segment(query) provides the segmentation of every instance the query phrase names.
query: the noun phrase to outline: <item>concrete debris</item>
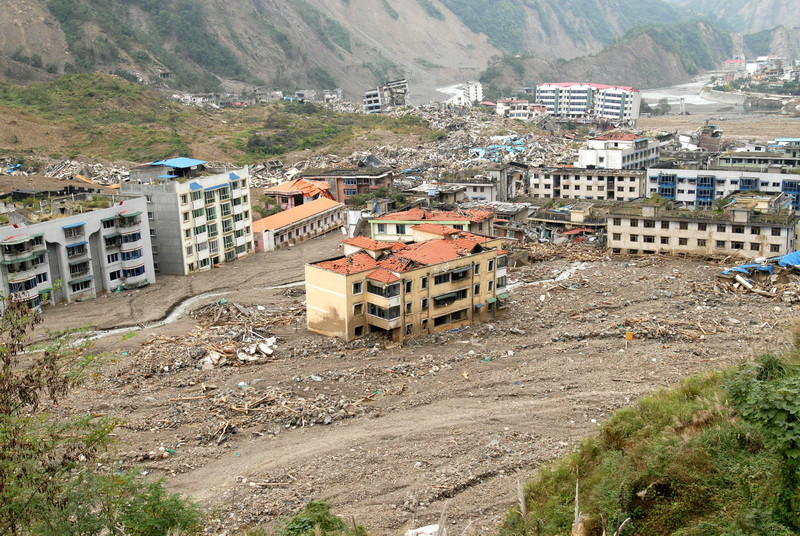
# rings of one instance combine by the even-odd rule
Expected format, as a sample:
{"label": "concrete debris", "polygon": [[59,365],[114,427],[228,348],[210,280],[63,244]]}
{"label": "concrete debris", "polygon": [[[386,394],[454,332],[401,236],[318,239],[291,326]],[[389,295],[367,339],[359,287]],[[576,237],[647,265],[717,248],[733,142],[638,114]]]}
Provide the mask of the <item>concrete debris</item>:
{"label": "concrete debris", "polygon": [[724,270],[716,279],[716,287],[718,291],[740,293],[752,293],[768,298],[781,301],[788,304],[800,302],[800,252],[795,252],[784,256],[771,259],[755,259],[760,262],[746,264]]}
{"label": "concrete debris", "polygon": [[106,165],[99,163],[88,163],[72,160],[65,160],[48,165],[44,173],[46,177],[65,179],[70,179],[78,176],[100,185],[106,185],[118,184],[129,176],[129,171],[123,167],[117,166]]}

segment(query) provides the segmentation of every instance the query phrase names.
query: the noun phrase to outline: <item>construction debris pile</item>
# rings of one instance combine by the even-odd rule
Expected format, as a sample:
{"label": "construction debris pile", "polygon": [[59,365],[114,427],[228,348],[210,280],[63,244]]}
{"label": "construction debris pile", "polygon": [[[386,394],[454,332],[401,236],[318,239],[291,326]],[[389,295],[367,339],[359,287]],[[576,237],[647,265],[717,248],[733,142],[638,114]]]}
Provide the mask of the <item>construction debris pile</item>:
{"label": "construction debris pile", "polygon": [[47,177],[63,179],[68,179],[79,176],[97,184],[106,185],[119,184],[121,181],[129,176],[129,172],[123,167],[94,163],[90,164],[73,160],[65,160],[51,164],[47,167],[44,173]]}
{"label": "construction debris pile", "polygon": [[766,259],[761,263],[746,264],[727,269],[717,276],[716,284],[717,290],[739,293],[753,293],[769,298],[778,299],[785,303],[791,303],[800,302],[800,252],[795,252],[784,256],[771,259]]}

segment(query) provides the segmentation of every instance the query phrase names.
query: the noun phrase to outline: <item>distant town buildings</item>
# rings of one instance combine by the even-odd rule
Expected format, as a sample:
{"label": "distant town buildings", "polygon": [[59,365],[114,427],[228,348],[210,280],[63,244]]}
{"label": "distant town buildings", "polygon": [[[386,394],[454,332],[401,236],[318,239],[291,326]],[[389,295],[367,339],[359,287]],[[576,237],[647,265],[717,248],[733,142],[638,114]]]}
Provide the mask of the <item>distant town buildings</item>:
{"label": "distant town buildings", "polygon": [[407,102],[408,92],[408,83],[406,79],[401,79],[388,82],[376,89],[365,92],[364,97],[364,108],[367,113],[382,113],[396,107],[405,106]]}
{"label": "distant town buildings", "polygon": [[38,309],[44,303],[71,302],[97,296],[102,292],[138,288],[154,282],[156,278],[151,250],[147,203],[144,197],[83,195],[49,201],[52,206],[62,208],[43,214],[39,213],[25,222],[20,215],[10,214],[13,224],[0,227],[0,278],[4,295]]}
{"label": "distant town buildings", "polygon": [[168,160],[152,162],[131,170],[130,180],[121,184],[121,192],[146,197],[148,217],[152,223],[150,232],[153,245],[153,256],[155,269],[164,273],[188,274],[195,271],[208,269],[244,256],[253,251],[252,219],[248,185],[249,171],[246,167],[238,170],[217,172],[205,168],[206,162],[187,158],[177,158]]}
{"label": "distant town buildings", "polygon": [[604,119],[629,125],[634,125],[640,114],[641,94],[634,88],[588,83],[548,83],[537,85],[536,90],[536,101],[545,107],[548,113],[554,116],[569,120],[581,120]]}

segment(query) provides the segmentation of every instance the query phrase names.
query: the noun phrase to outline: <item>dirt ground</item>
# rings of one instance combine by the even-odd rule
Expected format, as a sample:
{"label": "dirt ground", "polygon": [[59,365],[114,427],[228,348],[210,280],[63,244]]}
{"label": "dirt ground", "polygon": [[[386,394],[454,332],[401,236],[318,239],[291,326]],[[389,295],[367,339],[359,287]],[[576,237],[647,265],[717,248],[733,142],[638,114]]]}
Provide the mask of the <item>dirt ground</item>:
{"label": "dirt ground", "polygon": [[686,133],[691,132],[703,126],[707,120],[723,131],[723,137],[744,141],[765,141],[786,136],[800,127],[800,117],[768,113],[732,114],[728,112],[714,113],[683,116],[674,115],[640,118],[637,123],[638,128],[646,130],[657,130]]}
{"label": "dirt ground", "polygon": [[[95,349],[107,356],[96,378],[59,407],[58,412],[104,414],[119,418],[117,463],[124,467],[138,465],[154,476],[166,476],[169,489],[193,496],[214,513],[206,532],[231,535],[241,527],[259,525],[296,512],[310,499],[330,500],[336,513],[366,526],[372,535],[398,535],[408,528],[437,522],[446,507],[448,528],[455,534],[492,534],[514,500],[517,479],[526,479],[542,463],[564,453],[593,431],[615,410],[660,387],[672,385],[689,374],[725,366],[785,341],[784,327],[796,312],[791,306],[759,296],[735,295],[714,290],[713,280],[720,267],[687,260],[660,258],[579,261],[555,259],[518,267],[508,274],[513,290],[510,306],[495,321],[410,341],[402,347],[380,338],[346,344],[304,331],[302,288],[267,289],[302,279],[302,263],[336,255],[339,236],[331,235],[284,251],[256,255],[216,271],[183,278],[162,277],[157,285],[131,294],[106,297],[45,313],[46,328],[93,323],[106,328],[157,320],[187,295],[213,291],[226,292],[225,298],[285,320],[264,326],[279,340],[272,360],[201,370],[198,359],[211,344],[222,344],[242,327],[234,322],[217,325],[188,315],[161,327],[98,338]],[[221,299],[218,295],[199,300],[191,309]],[[636,333],[626,350],[624,332]]]}

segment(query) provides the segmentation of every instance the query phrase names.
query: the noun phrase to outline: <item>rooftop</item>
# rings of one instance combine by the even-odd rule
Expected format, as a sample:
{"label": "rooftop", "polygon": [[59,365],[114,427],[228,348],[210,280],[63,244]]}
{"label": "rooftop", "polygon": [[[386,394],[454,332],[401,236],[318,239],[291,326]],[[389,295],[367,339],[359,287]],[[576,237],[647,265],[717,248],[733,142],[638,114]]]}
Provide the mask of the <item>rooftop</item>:
{"label": "rooftop", "polygon": [[321,198],[273,215],[253,222],[253,228],[254,232],[272,231],[283,228],[334,208],[344,206],[340,203],[326,198]]}
{"label": "rooftop", "polygon": [[478,253],[483,250],[482,244],[491,240],[487,237],[483,237],[469,233],[460,233],[447,238],[403,245],[399,244],[391,244],[392,250],[383,257],[376,259],[364,252],[358,252],[347,256],[311,264],[317,267],[344,275],[350,275],[370,271],[373,279],[377,277],[388,277],[382,272],[375,273],[380,269],[384,269],[395,274],[451,261]]}
{"label": "rooftop", "polygon": [[393,243],[376,241],[364,236],[359,236],[342,241],[342,243],[370,251],[377,251],[386,249],[390,249],[393,247]]}
{"label": "rooftop", "polygon": [[466,210],[461,213],[450,211],[428,210],[420,208],[414,208],[409,210],[387,214],[370,221],[406,221],[410,222],[441,221],[454,221],[477,222],[487,220],[493,216],[493,212],[489,211],[471,210]]}
{"label": "rooftop", "polygon": [[540,84],[539,87],[544,86],[553,86],[565,88],[577,86],[587,86],[596,89],[604,90],[607,89],[618,89],[618,90],[638,92],[638,90],[632,87],[624,86],[620,86],[608,85],[592,83],[581,83],[576,82],[572,83],[548,83]]}
{"label": "rooftop", "polygon": [[447,226],[438,224],[428,223],[420,224],[412,226],[413,230],[434,234],[442,236],[447,236],[460,233],[460,231],[452,227]]}
{"label": "rooftop", "polygon": [[614,131],[596,137],[591,139],[603,141],[635,141],[646,140],[649,138],[634,133],[622,132],[618,131]]}
{"label": "rooftop", "polygon": [[171,159],[151,162],[149,165],[154,166],[163,166],[178,169],[188,169],[200,165],[206,164],[206,161],[199,160],[183,157],[180,157]]}
{"label": "rooftop", "polygon": [[328,183],[324,181],[311,180],[302,178],[298,178],[277,185],[264,190],[265,193],[272,193],[285,194],[302,192],[307,198],[325,191],[329,191],[330,187]]}
{"label": "rooftop", "polygon": [[325,170],[308,170],[302,173],[300,177],[329,177],[333,178],[368,177],[382,177],[392,173],[392,168],[374,168],[364,167],[362,168],[344,168]]}

